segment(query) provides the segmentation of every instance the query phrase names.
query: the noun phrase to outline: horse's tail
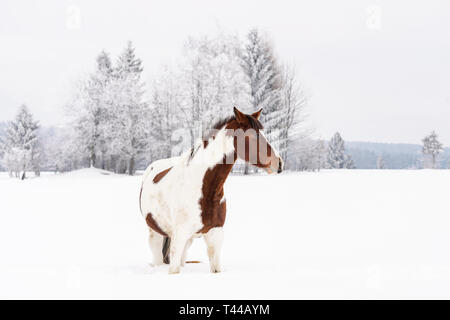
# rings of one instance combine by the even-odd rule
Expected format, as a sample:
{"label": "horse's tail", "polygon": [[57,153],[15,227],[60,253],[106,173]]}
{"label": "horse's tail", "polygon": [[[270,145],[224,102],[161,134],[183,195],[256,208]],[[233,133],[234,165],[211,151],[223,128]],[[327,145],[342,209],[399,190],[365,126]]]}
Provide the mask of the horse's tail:
{"label": "horse's tail", "polygon": [[170,246],[170,238],[166,236],[164,236],[162,251],[163,257],[163,262],[166,264],[170,264],[169,250]]}

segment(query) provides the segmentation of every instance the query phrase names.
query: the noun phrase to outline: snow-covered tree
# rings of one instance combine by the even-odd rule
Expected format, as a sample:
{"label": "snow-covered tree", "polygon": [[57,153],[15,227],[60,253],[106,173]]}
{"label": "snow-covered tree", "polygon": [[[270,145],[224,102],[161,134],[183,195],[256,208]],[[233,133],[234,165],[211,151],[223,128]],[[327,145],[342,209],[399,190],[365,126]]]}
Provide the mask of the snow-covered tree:
{"label": "snow-covered tree", "polygon": [[[73,132],[72,155],[76,162],[122,173],[133,173],[137,164],[171,155],[173,150],[171,138],[176,129],[183,128],[188,130],[182,141],[193,144],[203,131],[216,120],[229,115],[232,107],[236,106],[248,113],[263,107],[262,119],[268,139],[286,161],[289,156],[290,143],[302,140],[312,140],[302,124],[305,117],[306,96],[302,87],[298,83],[293,69],[279,66],[268,39],[255,29],[248,34],[245,46],[237,36],[220,33],[213,36],[190,37],[186,42],[181,57],[174,67],[168,68],[154,78],[148,103],[142,79],[142,61],[136,57],[135,50],[130,42],[114,64],[104,50],[97,58],[96,69],[78,86],[73,100],[68,104]],[[58,148],[52,152],[60,155],[67,154]],[[313,148],[307,152],[314,153],[315,144],[304,143]],[[62,164],[57,167],[72,167],[77,165]]]}
{"label": "snow-covered tree", "polygon": [[109,156],[110,158],[109,147],[111,140],[111,135],[109,131],[109,123],[110,121],[114,94],[112,94],[114,77],[114,71],[109,54],[104,51],[103,50],[97,58],[97,70],[91,77],[90,85],[91,97],[97,107],[96,110],[97,114],[96,115],[95,129],[96,133],[94,147],[95,154],[94,158],[97,166],[106,169],[106,163]]}
{"label": "snow-covered tree", "polygon": [[38,135],[39,125],[38,121],[34,120],[26,105],[22,105],[19,110],[14,120],[9,123],[6,129],[5,136],[2,140],[2,149],[4,150],[3,161],[4,166],[9,170],[11,176],[13,174],[21,179],[26,179],[26,171],[34,170],[37,175],[39,175],[40,169],[40,152]]}
{"label": "snow-covered tree", "polygon": [[312,167],[314,171],[315,170],[320,171],[320,169],[325,168],[327,163],[327,148],[325,142],[322,140],[318,140],[312,149],[313,151],[313,159],[315,164],[316,165]]}
{"label": "snow-covered tree", "polygon": [[203,36],[196,38],[190,37],[184,46],[183,57],[180,66],[179,80],[181,84],[181,112],[185,127],[189,129],[192,143],[198,136],[198,128],[205,129],[216,120],[229,115],[232,106],[238,106],[243,110],[249,110],[250,103],[249,88],[245,79],[245,75],[241,67],[240,54],[240,43],[238,37],[220,34],[214,37]]}
{"label": "snow-covered tree", "polygon": [[328,167],[331,168],[345,168],[345,150],[344,141],[338,132],[337,131],[330,141],[328,145],[328,155],[327,159]]}
{"label": "snow-covered tree", "polygon": [[147,119],[149,118],[149,106],[144,97],[145,91],[143,82],[141,78],[143,69],[141,60],[135,56],[135,49],[130,41],[119,57],[114,72],[114,79],[112,89],[112,116],[107,130],[112,135],[111,144],[115,154],[118,154],[122,161],[126,163],[126,170],[131,176],[134,172],[137,158],[146,150],[148,142],[149,128]]}
{"label": "snow-covered tree", "polygon": [[[285,66],[282,73],[282,77],[280,94],[281,98],[280,113],[278,120],[278,137],[279,141],[278,146],[280,154],[285,161],[288,162],[289,150],[292,141],[297,140],[310,140],[310,132],[305,127],[307,99],[307,95],[299,83],[298,83],[294,69],[287,66]],[[318,146],[315,144],[309,144],[314,150]]]}
{"label": "snow-covered tree", "polygon": [[[280,103],[280,92],[279,90],[281,78],[278,72],[275,58],[273,52],[272,47],[265,37],[255,28],[248,32],[244,49],[241,54],[241,64],[246,76],[246,78],[250,86],[251,104],[253,110],[263,109],[261,120],[264,124],[267,137],[271,142],[275,148],[279,149],[278,140],[278,136],[274,139],[273,130],[278,124],[276,120],[279,113],[275,115],[273,112]],[[245,164],[244,173],[247,174],[250,170],[249,165]]]}
{"label": "snow-covered tree", "polygon": [[278,129],[282,128],[281,119],[283,115],[282,100],[283,99],[281,89],[283,80],[282,73],[274,54],[272,46],[266,37],[257,29],[251,29],[247,36],[245,48],[242,54],[242,66],[244,70],[251,88],[251,102],[254,110],[263,108],[261,120],[264,124],[267,138],[279,149],[278,140],[280,136]]}
{"label": "snow-covered tree", "polygon": [[426,167],[430,167],[434,169],[438,167],[438,159],[439,155],[443,150],[443,145],[438,140],[437,134],[433,130],[430,134],[425,137],[422,141],[423,143],[422,152],[426,160],[427,157],[431,158],[431,163],[428,164],[427,162],[423,165]]}
{"label": "snow-covered tree", "polygon": [[80,151],[89,162],[90,166],[100,167],[122,173],[134,174],[135,166],[138,157],[146,151],[149,126],[149,108],[144,96],[145,91],[141,76],[143,69],[141,60],[136,57],[134,46],[129,42],[114,66],[108,54],[103,51],[97,58],[97,66],[95,72],[79,85],[74,98],[68,107],[74,134],[75,145],[79,146]]}
{"label": "snow-covered tree", "polygon": [[[287,161],[290,153],[289,148],[290,142],[300,139],[310,139],[308,132],[302,126],[306,116],[307,97],[303,88],[299,83],[293,68],[286,65],[281,66],[276,59],[272,45],[265,35],[256,29],[251,29],[247,36],[246,44],[242,54],[242,66],[244,70],[251,89],[251,100],[254,111],[262,107],[263,109],[261,120],[264,124],[266,136],[274,147],[278,149],[279,153],[286,162],[288,168],[292,162]],[[305,142],[303,146],[312,145]]]}
{"label": "snow-covered tree", "polygon": [[86,158],[84,152],[84,148],[80,148],[77,140],[73,139],[74,133],[72,128],[54,128],[45,138],[43,153],[43,159],[47,169],[57,173],[69,171],[84,167],[86,164]]}
{"label": "snow-covered tree", "polygon": [[285,165],[292,170],[301,171],[318,171],[326,166],[327,154],[327,150],[325,144],[322,140],[316,140],[308,138],[304,138],[292,142],[292,147],[288,151],[288,156],[287,161]]}
{"label": "snow-covered tree", "polygon": [[350,169],[354,168],[353,159],[352,161],[351,156],[345,153],[345,145],[344,141],[339,133],[337,131],[330,141],[328,145],[327,160],[328,168],[339,169],[346,168]]}
{"label": "snow-covered tree", "polygon": [[172,134],[177,127],[179,123],[183,122],[180,116],[180,108],[181,102],[180,98],[181,92],[181,87],[175,72],[166,66],[161,71],[157,78],[153,83],[152,96],[150,110],[151,118],[150,116],[151,135],[150,150],[151,160],[163,158],[167,158],[172,156],[172,146],[171,142]]}
{"label": "snow-covered tree", "polygon": [[345,168],[348,169],[355,169],[356,167],[352,158],[349,154],[346,154],[345,157]]}
{"label": "snow-covered tree", "polygon": [[78,84],[72,101],[68,104],[67,109],[74,131],[74,138],[81,149],[81,151],[89,161],[89,166],[97,166],[98,155],[104,147],[107,139],[105,136],[105,118],[109,113],[111,106],[112,99],[111,94],[112,68],[109,56],[106,52],[102,51],[97,58],[97,66],[96,70],[87,80],[83,81]]}
{"label": "snow-covered tree", "polygon": [[383,157],[381,155],[377,157],[376,168],[379,169],[385,169],[385,165]]}

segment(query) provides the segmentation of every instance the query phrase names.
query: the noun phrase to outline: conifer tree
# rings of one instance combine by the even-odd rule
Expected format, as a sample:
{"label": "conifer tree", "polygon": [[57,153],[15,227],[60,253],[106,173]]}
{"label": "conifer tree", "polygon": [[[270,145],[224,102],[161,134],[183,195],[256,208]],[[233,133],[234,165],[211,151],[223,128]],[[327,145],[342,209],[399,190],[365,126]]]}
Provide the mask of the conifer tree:
{"label": "conifer tree", "polygon": [[354,164],[351,156],[345,153],[345,145],[344,141],[339,133],[337,131],[330,141],[328,147],[327,158],[328,168],[339,169],[345,168],[350,169],[354,169]]}
{"label": "conifer tree", "polygon": [[3,159],[4,165],[9,171],[11,176],[13,173],[22,180],[26,178],[26,172],[29,170],[34,170],[37,174],[40,171],[39,166],[40,166],[39,159],[40,154],[38,133],[39,127],[39,122],[34,120],[26,105],[21,105],[14,120],[9,123],[5,132],[5,136],[2,141],[2,147],[4,150],[4,157]]}
{"label": "conifer tree", "polygon": [[430,134],[425,137],[422,141],[423,143],[422,152],[425,157],[429,156],[431,158],[431,162],[429,165],[425,164],[426,167],[429,166],[434,169],[438,167],[438,163],[437,162],[439,155],[443,150],[443,145],[438,140],[437,135],[434,130]]}
{"label": "conifer tree", "polygon": [[149,118],[149,109],[148,104],[144,98],[145,91],[144,84],[141,79],[143,69],[141,60],[135,56],[135,49],[130,41],[119,57],[114,72],[113,101],[111,125],[109,129],[112,134],[112,146],[126,165],[121,171],[126,171],[130,175],[134,174],[137,157],[141,155],[148,147],[149,127],[146,120]]}

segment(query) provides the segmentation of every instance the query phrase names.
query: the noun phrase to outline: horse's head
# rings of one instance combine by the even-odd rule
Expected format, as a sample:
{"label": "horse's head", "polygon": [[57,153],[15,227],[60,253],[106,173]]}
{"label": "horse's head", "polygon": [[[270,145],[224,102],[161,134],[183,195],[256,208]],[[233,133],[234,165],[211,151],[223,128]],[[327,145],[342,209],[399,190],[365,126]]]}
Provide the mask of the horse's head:
{"label": "horse's head", "polygon": [[226,129],[232,130],[234,137],[234,141],[235,155],[239,158],[259,168],[263,168],[267,173],[281,173],[283,169],[283,161],[275,149],[269,143],[263,133],[263,126],[258,120],[261,114],[262,109],[250,115],[243,113],[236,108],[234,108],[235,117],[230,120],[226,125]]}

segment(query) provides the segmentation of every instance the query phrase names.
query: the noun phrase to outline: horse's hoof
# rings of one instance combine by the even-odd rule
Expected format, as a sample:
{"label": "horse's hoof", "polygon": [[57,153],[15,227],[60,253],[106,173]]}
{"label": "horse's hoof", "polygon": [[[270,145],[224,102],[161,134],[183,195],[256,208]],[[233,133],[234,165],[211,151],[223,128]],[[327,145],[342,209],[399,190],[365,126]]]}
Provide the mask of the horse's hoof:
{"label": "horse's hoof", "polygon": [[180,273],[180,268],[178,267],[176,268],[169,268],[169,274],[176,274]]}
{"label": "horse's hoof", "polygon": [[148,263],[149,266],[153,268],[154,267],[158,267],[164,264],[161,262],[151,262],[153,263]]}

